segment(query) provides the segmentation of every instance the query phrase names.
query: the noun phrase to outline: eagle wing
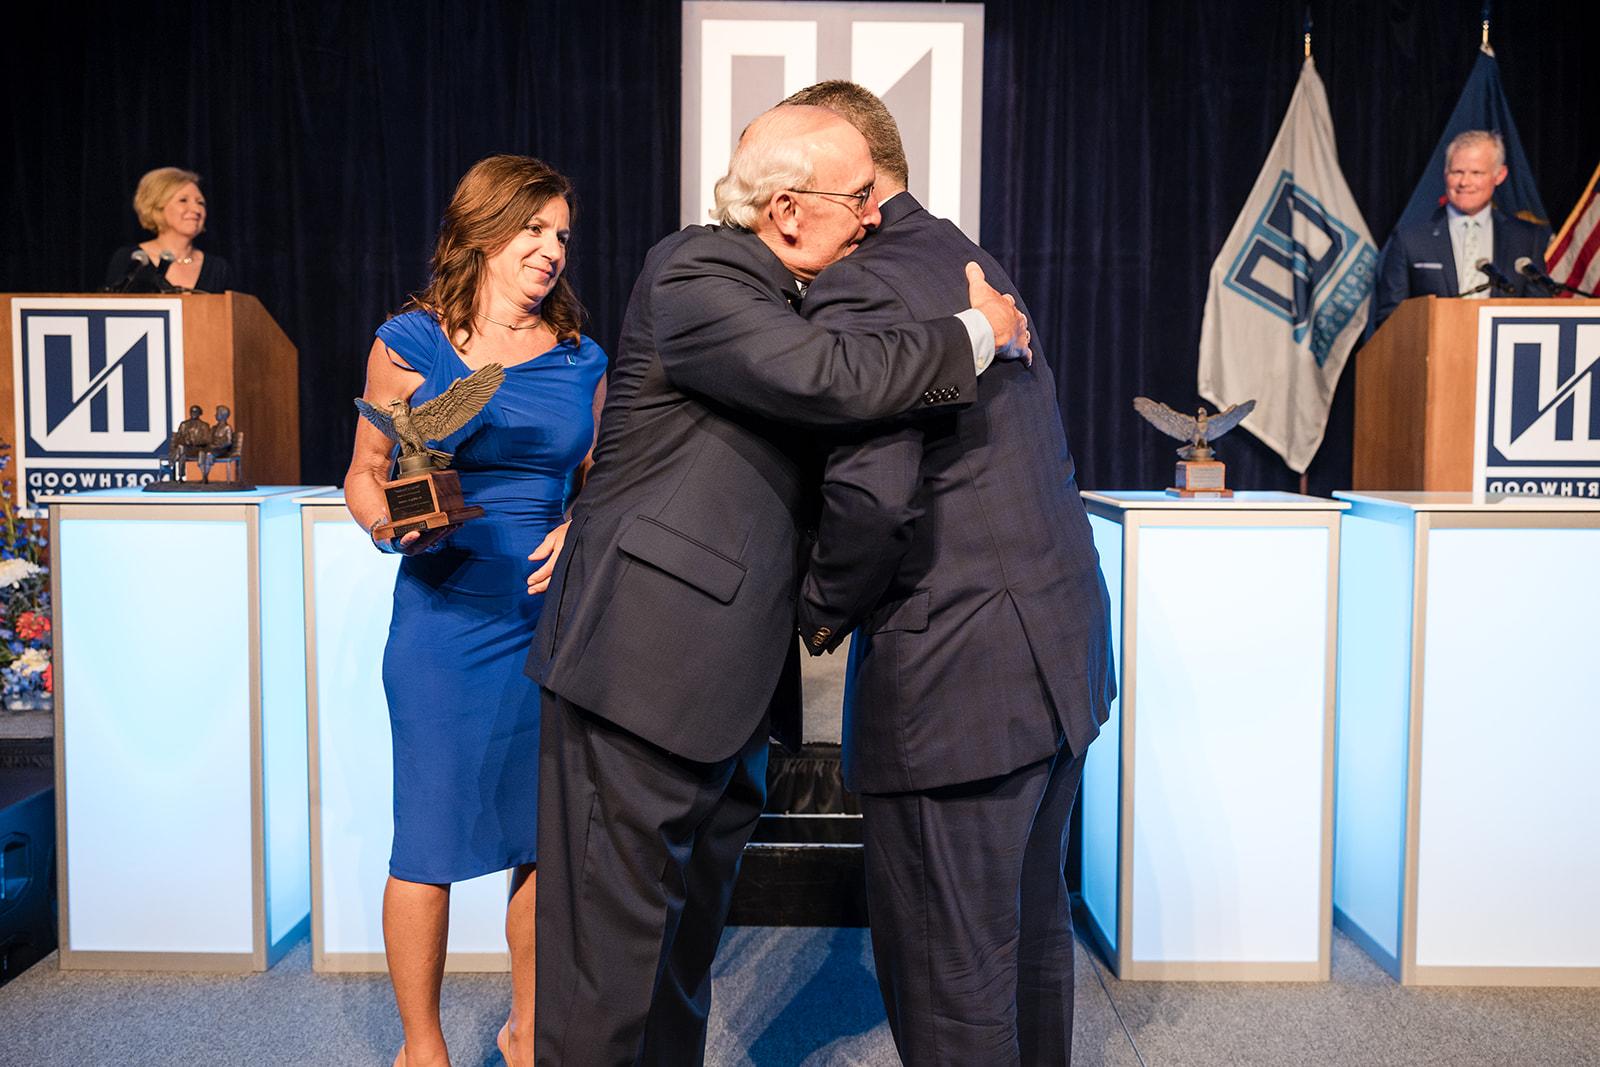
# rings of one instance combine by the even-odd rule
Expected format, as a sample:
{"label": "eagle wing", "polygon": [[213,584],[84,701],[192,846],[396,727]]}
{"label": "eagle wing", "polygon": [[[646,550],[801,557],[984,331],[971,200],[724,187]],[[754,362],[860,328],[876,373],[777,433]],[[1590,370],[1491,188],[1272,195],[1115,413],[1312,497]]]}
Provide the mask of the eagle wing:
{"label": "eagle wing", "polygon": [[1252,399],[1242,403],[1233,405],[1215,415],[1209,417],[1207,424],[1207,440],[1214,440],[1234,428],[1253,411],[1256,405],[1256,400]]}
{"label": "eagle wing", "polygon": [[389,414],[383,410],[358,397],[353,400],[361,416],[365,418],[390,439],[399,441],[399,435],[395,432],[393,420]]}
{"label": "eagle wing", "polygon": [[440,441],[464,426],[487,404],[504,380],[505,374],[503,366],[497,363],[491,363],[456,381],[442,393],[412,410],[411,415],[414,426],[422,437],[430,441]]}
{"label": "eagle wing", "polygon": [[1134,397],[1133,404],[1137,412],[1153,425],[1164,433],[1176,439],[1188,441],[1194,437],[1197,421],[1194,417],[1179,412],[1162,403],[1143,396]]}

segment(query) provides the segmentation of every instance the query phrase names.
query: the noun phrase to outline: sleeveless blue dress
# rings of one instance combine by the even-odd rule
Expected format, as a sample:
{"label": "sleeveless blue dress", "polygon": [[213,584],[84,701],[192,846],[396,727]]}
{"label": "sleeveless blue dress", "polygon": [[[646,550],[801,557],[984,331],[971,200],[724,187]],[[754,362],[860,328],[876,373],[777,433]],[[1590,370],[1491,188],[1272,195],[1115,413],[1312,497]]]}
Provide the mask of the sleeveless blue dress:
{"label": "sleeveless blue dress", "polygon": [[[437,447],[453,452],[465,502],[487,512],[451,533],[438,551],[401,560],[382,672],[393,727],[394,831],[389,872],[396,878],[420,883],[450,883],[536,861],[540,694],[522,668],[544,597],[527,595],[526,580],[534,566],[526,557],[561,520],[571,497],[573,474],[594,441],[593,395],[607,363],[604,352],[589,338],[563,343],[530,361],[507,367],[505,381],[483,412]],[[377,337],[425,379],[410,400],[418,406],[470,372],[430,314],[412,310],[379,326]]]}

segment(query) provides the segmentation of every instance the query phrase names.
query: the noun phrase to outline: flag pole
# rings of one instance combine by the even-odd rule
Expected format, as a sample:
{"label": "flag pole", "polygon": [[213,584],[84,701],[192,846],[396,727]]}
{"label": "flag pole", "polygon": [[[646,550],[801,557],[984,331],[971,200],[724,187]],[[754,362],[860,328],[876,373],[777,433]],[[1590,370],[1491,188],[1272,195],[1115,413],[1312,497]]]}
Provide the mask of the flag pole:
{"label": "flag pole", "polygon": [[[1303,25],[1303,55],[1305,60],[1309,62],[1312,54],[1311,47],[1311,37],[1313,24],[1311,8],[1308,2],[1306,7]],[[1299,477],[1298,493],[1303,496],[1309,495],[1308,478],[1307,473],[1302,472]]]}

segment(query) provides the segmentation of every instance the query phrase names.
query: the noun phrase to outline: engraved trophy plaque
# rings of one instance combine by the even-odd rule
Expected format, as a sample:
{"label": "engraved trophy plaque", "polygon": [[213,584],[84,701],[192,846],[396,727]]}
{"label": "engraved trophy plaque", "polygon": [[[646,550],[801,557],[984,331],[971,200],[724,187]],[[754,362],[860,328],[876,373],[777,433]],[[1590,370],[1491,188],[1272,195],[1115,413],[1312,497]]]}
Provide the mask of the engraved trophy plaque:
{"label": "engraved trophy plaque", "polygon": [[485,514],[483,509],[463,501],[458,472],[448,468],[452,455],[428,445],[429,441],[441,441],[468,423],[486,405],[504,380],[504,368],[498,364],[489,364],[456,381],[442,393],[413,409],[405,399],[392,400],[382,409],[359,398],[354,401],[362,416],[400,446],[397,477],[382,484],[388,508],[388,521],[373,528],[373,537],[382,540],[396,539],[414,531],[426,531],[459,524]]}
{"label": "engraved trophy plaque", "polygon": [[1225,486],[1225,464],[1215,458],[1209,443],[1234,428],[1254,409],[1256,401],[1252,399],[1211,415],[1202,405],[1195,416],[1186,415],[1162,403],[1141,396],[1134,399],[1134,407],[1146,420],[1169,436],[1188,443],[1176,450],[1180,459],[1176,466],[1175,485],[1165,490],[1168,494],[1181,497],[1218,499],[1231,497],[1234,492]]}

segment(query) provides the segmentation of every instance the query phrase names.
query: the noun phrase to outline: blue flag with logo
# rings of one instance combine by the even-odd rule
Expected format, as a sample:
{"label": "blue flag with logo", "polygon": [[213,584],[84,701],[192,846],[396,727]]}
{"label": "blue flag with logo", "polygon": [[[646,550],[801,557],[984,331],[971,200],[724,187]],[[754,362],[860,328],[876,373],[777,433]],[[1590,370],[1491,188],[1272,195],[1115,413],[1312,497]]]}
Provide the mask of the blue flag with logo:
{"label": "blue flag with logo", "polygon": [[1494,203],[1504,213],[1548,225],[1548,215],[1539,196],[1501,83],[1496,60],[1491,51],[1481,50],[1459,100],[1406,208],[1396,225],[1396,229],[1427,220],[1444,200],[1445,148],[1458,133],[1476,129],[1500,132],[1505,144],[1508,176],[1495,192]]}

